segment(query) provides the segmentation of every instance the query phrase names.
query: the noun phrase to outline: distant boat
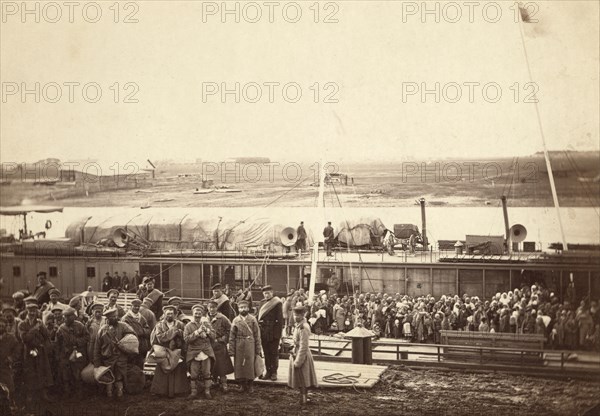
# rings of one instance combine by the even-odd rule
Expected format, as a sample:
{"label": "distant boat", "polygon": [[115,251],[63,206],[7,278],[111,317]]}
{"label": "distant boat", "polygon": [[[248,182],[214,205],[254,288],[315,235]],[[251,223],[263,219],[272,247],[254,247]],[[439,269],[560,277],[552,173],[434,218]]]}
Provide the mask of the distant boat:
{"label": "distant boat", "polygon": [[232,189],[225,188],[221,189],[216,189],[215,192],[220,193],[236,193],[241,192],[241,189]]}
{"label": "distant boat", "polygon": [[212,189],[198,189],[198,188],[192,193],[195,194],[206,194],[214,192],[214,190]]}
{"label": "distant boat", "polygon": [[174,201],[174,199],[172,198],[163,198],[165,199],[161,199],[153,201],[154,202],[167,202]]}
{"label": "distant boat", "polygon": [[151,190],[136,190],[136,193],[155,193],[155,191]]}

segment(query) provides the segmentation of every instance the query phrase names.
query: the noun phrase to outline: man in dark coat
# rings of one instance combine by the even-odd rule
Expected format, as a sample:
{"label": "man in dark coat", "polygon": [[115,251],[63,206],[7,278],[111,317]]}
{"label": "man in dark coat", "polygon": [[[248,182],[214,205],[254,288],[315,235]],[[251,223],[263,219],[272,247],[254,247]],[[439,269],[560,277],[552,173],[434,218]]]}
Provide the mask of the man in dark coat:
{"label": "man in dark coat", "polygon": [[140,312],[142,301],[138,299],[131,300],[131,309],[122,317],[121,321],[129,325],[134,331],[139,341],[138,355],[132,358],[133,363],[142,369],[143,369],[145,357],[150,348],[150,338],[151,330],[145,318]]}
{"label": "man in dark coat", "polygon": [[50,401],[47,390],[54,383],[48,355],[47,347],[50,343],[50,335],[47,329],[39,318],[39,307],[35,297],[30,297],[25,300],[27,311],[27,318],[18,325],[19,336],[24,345],[23,352],[23,368],[25,381],[30,399],[42,391],[43,400]]}
{"label": "man in dark coat", "polygon": [[284,320],[283,319],[283,305],[281,300],[277,297],[273,297],[273,290],[271,286],[264,286],[262,290],[264,298],[258,310],[258,322],[260,327],[261,341],[265,360],[266,374],[260,379],[270,379],[276,382],[279,363],[279,345],[282,334]]}
{"label": "man in dark coat", "polygon": [[217,283],[211,287],[213,294],[211,300],[215,300],[217,303],[217,311],[227,317],[230,322],[235,316],[235,312],[231,304],[229,299],[223,292],[221,284]]}
{"label": "man in dark coat", "polygon": [[57,332],[57,339],[58,355],[64,388],[64,393],[68,397],[75,391],[77,395],[81,395],[81,372],[87,363],[87,349],[90,336],[88,331],[82,323],[76,320],[77,314],[74,308],[69,307],[63,311],[65,321],[59,328]]}
{"label": "man in dark coat", "polygon": [[4,317],[0,317],[0,383],[6,385],[12,398],[15,393],[15,388],[13,374],[12,363],[20,361],[19,353],[22,351],[16,337],[12,334],[6,332],[7,322]]}
{"label": "man in dark coat", "polygon": [[42,271],[37,274],[38,284],[36,287],[32,296],[36,298],[39,305],[50,302],[50,298],[49,291],[55,287],[52,283],[47,281],[47,273]]}
{"label": "man in dark coat", "polygon": [[299,253],[303,252],[301,251],[306,251],[306,241],[307,235],[306,231],[304,227],[304,222],[302,221],[301,220],[300,224],[297,229],[297,235],[296,248]]}
{"label": "man in dark coat", "polygon": [[216,310],[218,305],[215,299],[208,302],[208,317],[212,326],[215,331],[216,335],[214,340],[211,339],[211,343],[215,356],[215,364],[212,369],[212,376],[214,381],[220,381],[222,392],[227,393],[228,389],[227,382],[227,375],[233,373],[234,369],[229,356],[227,349],[231,327],[231,321],[225,316]]}
{"label": "man in dark coat", "polygon": [[155,280],[153,276],[144,278],[145,289],[145,293],[141,299],[150,298],[152,301],[152,305],[149,309],[154,313],[157,320],[161,319],[163,312],[163,302],[164,294],[159,290],[155,288]]}
{"label": "man in dark coat", "polygon": [[324,244],[327,254],[327,256],[332,256],[332,252],[331,251],[333,243],[334,235],[334,230],[332,226],[331,227],[331,222],[328,222],[328,225],[324,228],[323,232],[324,240]]}
{"label": "man in dark coat", "polygon": [[113,398],[113,384],[116,388],[116,394],[118,399],[122,398],[124,384],[127,380],[127,365],[128,355],[117,346],[118,342],[127,334],[136,334],[129,325],[119,321],[117,308],[113,308],[106,311],[102,314],[106,317],[107,323],[100,328],[94,344],[94,349],[93,364],[95,369],[103,365],[111,368],[115,381],[107,385],[107,397]]}

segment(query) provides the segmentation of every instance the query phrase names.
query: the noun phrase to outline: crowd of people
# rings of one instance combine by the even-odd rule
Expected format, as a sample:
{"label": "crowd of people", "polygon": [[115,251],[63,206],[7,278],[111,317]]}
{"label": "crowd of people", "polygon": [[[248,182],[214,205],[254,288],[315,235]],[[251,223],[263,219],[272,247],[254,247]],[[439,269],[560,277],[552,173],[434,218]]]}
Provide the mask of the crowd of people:
{"label": "crowd of people", "polygon": [[[37,285],[32,294],[25,290],[14,292],[12,303],[3,305],[0,320],[0,380],[18,401],[39,397],[51,401],[58,395],[80,395],[85,383],[94,385],[110,398],[142,391],[146,384],[143,369],[149,363],[156,365],[149,392],[168,397],[183,395],[193,400],[201,395],[208,399],[212,398],[211,388],[216,386],[224,393],[228,393],[227,375],[233,374],[242,391],[252,392],[255,378],[277,381],[281,338],[288,336],[294,337],[287,385],[301,389],[301,403],[307,403],[307,388],[318,385],[308,344],[311,333],[346,332],[358,326],[372,330],[377,337],[399,338],[418,343],[441,343],[441,330],[492,332],[543,335],[547,348],[600,351],[600,311],[596,300],[584,299],[576,306],[573,291],[568,291],[563,303],[552,291],[538,284],[519,288],[484,300],[474,296],[410,296],[398,294],[360,293],[345,296],[319,291],[310,303],[305,289],[292,290],[283,297],[277,297],[270,286],[262,287],[263,299],[254,303],[251,291],[239,289],[235,294],[227,285],[215,284],[212,288],[213,297],[207,302],[192,305],[190,317],[181,311],[182,299],[174,296],[163,306],[164,294],[154,286],[154,278],[145,276],[136,288],[126,287],[122,279],[107,278],[102,299],[95,298],[89,290],[62,303],[60,291],[40,271]],[[125,288],[136,295],[126,310],[118,303],[119,297]],[[136,274],[128,285],[140,277]]]}
{"label": "crowd of people", "polygon": [[[371,329],[378,337],[401,338],[417,343],[441,343],[441,330],[493,332],[524,334],[542,334],[545,339],[545,347],[555,349],[600,350],[600,311],[597,300],[583,299],[577,305],[567,290],[567,298],[561,303],[558,296],[537,284],[498,294],[489,299],[481,299],[476,296],[443,295],[438,299],[430,295],[422,296],[410,296],[398,294],[364,293],[342,296],[320,291],[311,307],[309,320],[315,333],[324,333],[330,331],[347,331],[358,325]],[[290,292],[288,305],[294,305],[298,300],[307,303],[306,295],[303,290]]]}
{"label": "crowd of people", "polygon": [[99,393],[119,400],[126,394],[140,393],[147,385],[143,370],[153,363],[155,368],[150,387],[151,394],[172,398],[180,394],[192,400],[201,397],[212,399],[211,387],[217,387],[223,394],[228,393],[227,375],[233,374],[242,392],[253,392],[253,382],[257,377],[274,381],[278,378],[279,346],[285,324],[293,326],[295,343],[291,355],[287,384],[300,391],[300,400],[303,405],[308,402],[307,389],[318,385],[309,346],[310,327],[306,321],[304,304],[294,305],[286,310],[287,322],[283,317],[283,302],[268,285],[262,288],[263,298],[260,302],[252,303],[250,291],[241,292],[230,300],[219,283],[212,287],[213,296],[209,301],[192,305],[190,317],[180,310],[182,298],[172,297],[162,306],[164,294],[154,287],[154,278],[145,276],[136,291],[137,295],[126,310],[118,304],[120,289],[106,286],[103,299],[93,298],[88,291],[72,298],[66,303],[60,302],[61,292],[46,280],[46,273],[39,272],[37,285],[32,294],[24,290],[13,293],[13,302],[3,305],[0,320],[0,385],[9,390],[11,403],[28,403],[38,397],[51,402],[58,397],[81,397],[87,383]]}

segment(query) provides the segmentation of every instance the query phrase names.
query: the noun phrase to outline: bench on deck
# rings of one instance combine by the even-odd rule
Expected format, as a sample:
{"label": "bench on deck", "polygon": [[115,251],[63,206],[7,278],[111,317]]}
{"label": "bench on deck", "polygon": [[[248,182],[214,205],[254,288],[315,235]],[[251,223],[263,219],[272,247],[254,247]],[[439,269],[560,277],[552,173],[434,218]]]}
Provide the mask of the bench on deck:
{"label": "bench on deck", "polygon": [[[531,334],[497,333],[464,331],[442,330],[441,335],[442,344],[450,346],[444,348],[444,359],[449,360],[455,360],[485,363],[498,363],[520,365],[543,365],[543,349],[545,338],[543,334]],[[478,349],[460,347],[485,347]],[[500,349],[509,349],[514,351],[504,351]]]}

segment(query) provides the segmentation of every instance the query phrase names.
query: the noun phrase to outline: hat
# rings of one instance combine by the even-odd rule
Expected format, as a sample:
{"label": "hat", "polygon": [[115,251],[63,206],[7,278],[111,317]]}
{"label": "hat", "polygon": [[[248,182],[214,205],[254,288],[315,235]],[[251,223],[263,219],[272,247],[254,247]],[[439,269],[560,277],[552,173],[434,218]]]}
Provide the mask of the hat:
{"label": "hat", "polygon": [[56,305],[56,306],[53,307],[49,310],[52,312],[56,311],[60,311],[62,313],[65,308],[64,308],[61,306]]}
{"label": "hat", "polygon": [[295,290],[293,289],[292,289],[288,292],[288,296],[293,296],[295,294]]}
{"label": "hat", "polygon": [[266,285],[268,286],[264,286],[262,289],[262,292],[268,291],[272,291],[273,290],[271,286],[270,285]]}
{"label": "hat", "polygon": [[117,308],[110,308],[103,312],[103,316],[109,317],[111,315],[119,313]]}
{"label": "hat", "polygon": [[112,293],[116,293],[117,296],[119,296],[120,292],[116,289],[111,289],[107,291],[106,296],[108,298],[110,297]]}
{"label": "hat", "polygon": [[145,284],[151,281],[155,281],[154,277],[148,276],[147,276],[143,278],[142,283]]}
{"label": "hat", "polygon": [[98,309],[99,310],[103,310],[104,306],[103,304],[99,303],[92,303],[94,304],[90,305],[90,310],[94,310]]}
{"label": "hat", "polygon": [[174,296],[169,299],[167,303],[168,305],[172,305],[178,302],[179,304],[182,303],[182,299],[180,297]]}
{"label": "hat", "polygon": [[61,292],[57,289],[55,288],[53,288],[48,291],[49,296],[54,294],[60,297],[61,296]]}
{"label": "hat", "polygon": [[220,283],[217,283],[211,287],[211,290],[215,290],[219,289],[220,290],[222,286],[221,285]]}
{"label": "hat", "polygon": [[16,291],[18,292],[15,292],[12,296],[13,299],[17,299],[18,298],[23,299],[25,295],[24,294],[24,293],[20,291]]}
{"label": "hat", "polygon": [[298,305],[293,308],[293,311],[297,313],[305,313],[306,311],[305,307],[302,305]]}
{"label": "hat", "polygon": [[162,308],[163,312],[164,313],[169,310],[172,310],[174,312],[176,311],[176,307],[172,305],[167,305]]}
{"label": "hat", "polygon": [[45,276],[48,274],[44,271],[41,271],[37,273],[37,276]]}
{"label": "hat", "polygon": [[238,305],[238,307],[244,305],[249,306],[249,302],[246,300],[241,300],[237,303]]}
{"label": "hat", "polygon": [[30,296],[24,300],[26,308],[33,308],[31,307],[39,308],[38,301],[34,296]]}
{"label": "hat", "polygon": [[213,305],[218,306],[218,302],[214,299],[210,299],[207,304],[208,305]]}
{"label": "hat", "polygon": [[142,302],[139,298],[136,298],[132,300],[131,303],[132,306],[139,306],[143,303]]}
{"label": "hat", "polygon": [[150,308],[154,303],[154,302],[151,298],[147,297],[142,300],[142,305],[147,307]]}
{"label": "hat", "polygon": [[74,306],[81,302],[81,296],[74,296],[69,302],[69,306],[72,307],[76,307]]}
{"label": "hat", "polygon": [[3,306],[2,304],[2,312],[9,310],[13,311],[16,316],[17,312],[17,311],[12,305],[8,304],[4,304]]}
{"label": "hat", "polygon": [[75,309],[71,307],[67,307],[67,308],[63,310],[63,316],[77,315],[76,314],[76,310]]}
{"label": "hat", "polygon": [[194,311],[194,310],[199,309],[203,311],[203,312],[206,311],[206,307],[204,305],[200,304],[196,304],[192,306],[191,310]]}

